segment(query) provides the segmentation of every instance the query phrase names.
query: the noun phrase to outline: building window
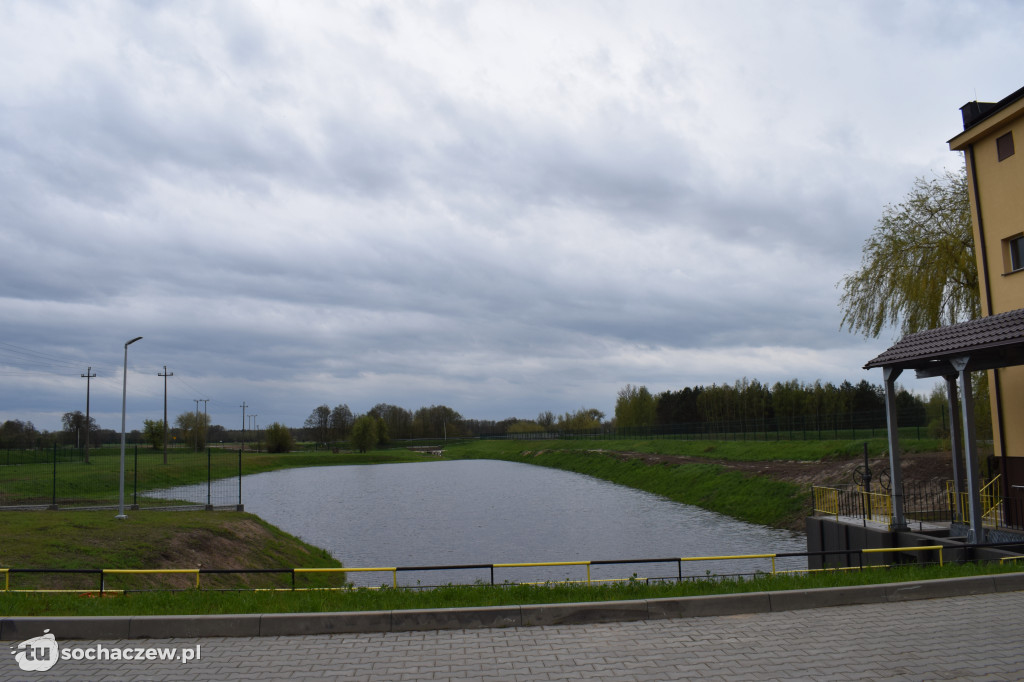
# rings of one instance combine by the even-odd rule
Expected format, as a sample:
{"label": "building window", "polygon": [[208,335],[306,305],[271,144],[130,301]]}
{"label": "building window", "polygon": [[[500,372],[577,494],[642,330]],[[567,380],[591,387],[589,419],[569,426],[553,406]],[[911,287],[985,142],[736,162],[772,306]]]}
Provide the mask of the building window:
{"label": "building window", "polygon": [[1024,235],[1008,239],[1009,256],[1011,271],[1016,271],[1024,269]]}
{"label": "building window", "polygon": [[1014,145],[1012,131],[1001,136],[996,139],[998,161],[1000,162],[1014,154]]}

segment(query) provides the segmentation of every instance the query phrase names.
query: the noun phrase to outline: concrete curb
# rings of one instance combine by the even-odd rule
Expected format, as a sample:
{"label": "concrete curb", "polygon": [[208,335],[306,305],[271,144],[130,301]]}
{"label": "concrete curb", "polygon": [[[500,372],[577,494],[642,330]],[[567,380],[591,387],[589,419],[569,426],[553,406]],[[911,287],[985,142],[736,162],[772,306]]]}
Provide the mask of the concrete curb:
{"label": "concrete curb", "polygon": [[525,605],[422,610],[287,614],[256,614],[185,616],[31,617],[8,617],[0,619],[0,641],[18,641],[40,636],[46,628],[58,639],[119,639],[296,636],[325,634],[491,628],[594,623],[766,613],[838,606],[966,596],[1024,590],[1024,573],[862,586],[625,601]]}

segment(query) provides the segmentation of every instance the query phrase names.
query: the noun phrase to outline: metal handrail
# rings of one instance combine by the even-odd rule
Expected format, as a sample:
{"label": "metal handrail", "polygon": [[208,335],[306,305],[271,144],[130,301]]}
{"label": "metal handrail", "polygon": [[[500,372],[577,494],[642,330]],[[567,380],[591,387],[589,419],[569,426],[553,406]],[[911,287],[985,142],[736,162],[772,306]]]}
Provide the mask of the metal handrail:
{"label": "metal handrail", "polygon": [[[294,591],[298,589],[353,589],[349,586],[332,588],[295,588],[295,576],[301,574],[325,573],[390,572],[392,576],[392,587],[398,588],[397,573],[401,571],[455,570],[464,569],[491,569],[491,585],[495,584],[493,572],[495,568],[551,567],[558,566],[587,566],[586,584],[609,581],[592,579],[590,570],[593,565],[659,563],[676,563],[679,568],[678,579],[683,580],[682,565],[687,562],[729,560],[771,559],[771,574],[811,573],[812,569],[777,571],[776,562],[778,558],[822,556],[840,554],[848,556],[876,553],[938,551],[939,565],[944,565],[943,545],[918,546],[809,552],[774,553],[688,557],[673,557],[653,559],[629,559],[547,562],[500,563],[485,564],[390,567],[343,567],[271,569],[38,569],[0,568],[0,573],[4,574],[4,592],[71,592],[82,593],[81,589],[70,590],[28,589],[11,590],[9,576],[13,573],[57,573],[100,574],[100,593],[124,593],[130,590],[105,588],[104,578],[111,575],[180,574],[196,575],[195,589],[200,589],[200,575],[205,574],[227,574],[268,573],[291,574],[292,588],[278,588],[282,591]],[[996,547],[1001,546],[1020,546],[1020,542],[1010,543],[993,543],[972,546]],[[247,588],[253,591],[263,591],[269,588]],[[849,570],[855,566],[839,569],[832,568],[824,570]],[[579,581],[566,581],[556,581],[556,583],[579,583]]]}

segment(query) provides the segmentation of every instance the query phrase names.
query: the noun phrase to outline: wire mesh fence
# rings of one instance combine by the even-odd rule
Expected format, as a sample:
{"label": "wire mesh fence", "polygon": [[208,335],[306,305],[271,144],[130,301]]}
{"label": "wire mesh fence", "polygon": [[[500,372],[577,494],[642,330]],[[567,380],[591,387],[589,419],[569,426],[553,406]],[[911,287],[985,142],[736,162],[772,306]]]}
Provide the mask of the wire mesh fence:
{"label": "wire mesh fence", "polygon": [[[587,440],[643,439],[648,440],[670,439],[685,440],[746,441],[786,441],[856,440],[886,436],[888,432],[884,415],[872,413],[832,416],[828,419],[812,417],[774,418],[750,420],[729,420],[629,427],[603,426],[579,430],[553,428],[539,431],[509,432],[502,434],[480,435],[484,439],[549,440],[556,439]],[[898,419],[900,437],[915,439],[930,437],[928,425],[922,421],[909,419]]]}
{"label": "wire mesh fence", "polygon": [[123,477],[120,446],[92,447],[87,453],[83,449],[54,446],[46,449],[28,450],[0,450],[0,508],[99,508],[123,505],[141,508],[184,506],[241,506],[241,451],[207,449],[204,453],[173,448],[167,452],[139,449],[137,445],[126,448],[123,460]]}

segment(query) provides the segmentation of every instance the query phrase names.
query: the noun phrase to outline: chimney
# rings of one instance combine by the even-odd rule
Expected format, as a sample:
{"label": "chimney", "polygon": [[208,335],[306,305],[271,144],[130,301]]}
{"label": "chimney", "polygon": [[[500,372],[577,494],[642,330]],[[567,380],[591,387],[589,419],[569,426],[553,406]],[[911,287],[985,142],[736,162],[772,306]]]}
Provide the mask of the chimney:
{"label": "chimney", "polygon": [[996,103],[972,101],[967,103],[960,108],[962,115],[964,130],[968,129],[987,114],[990,110],[996,106]]}

